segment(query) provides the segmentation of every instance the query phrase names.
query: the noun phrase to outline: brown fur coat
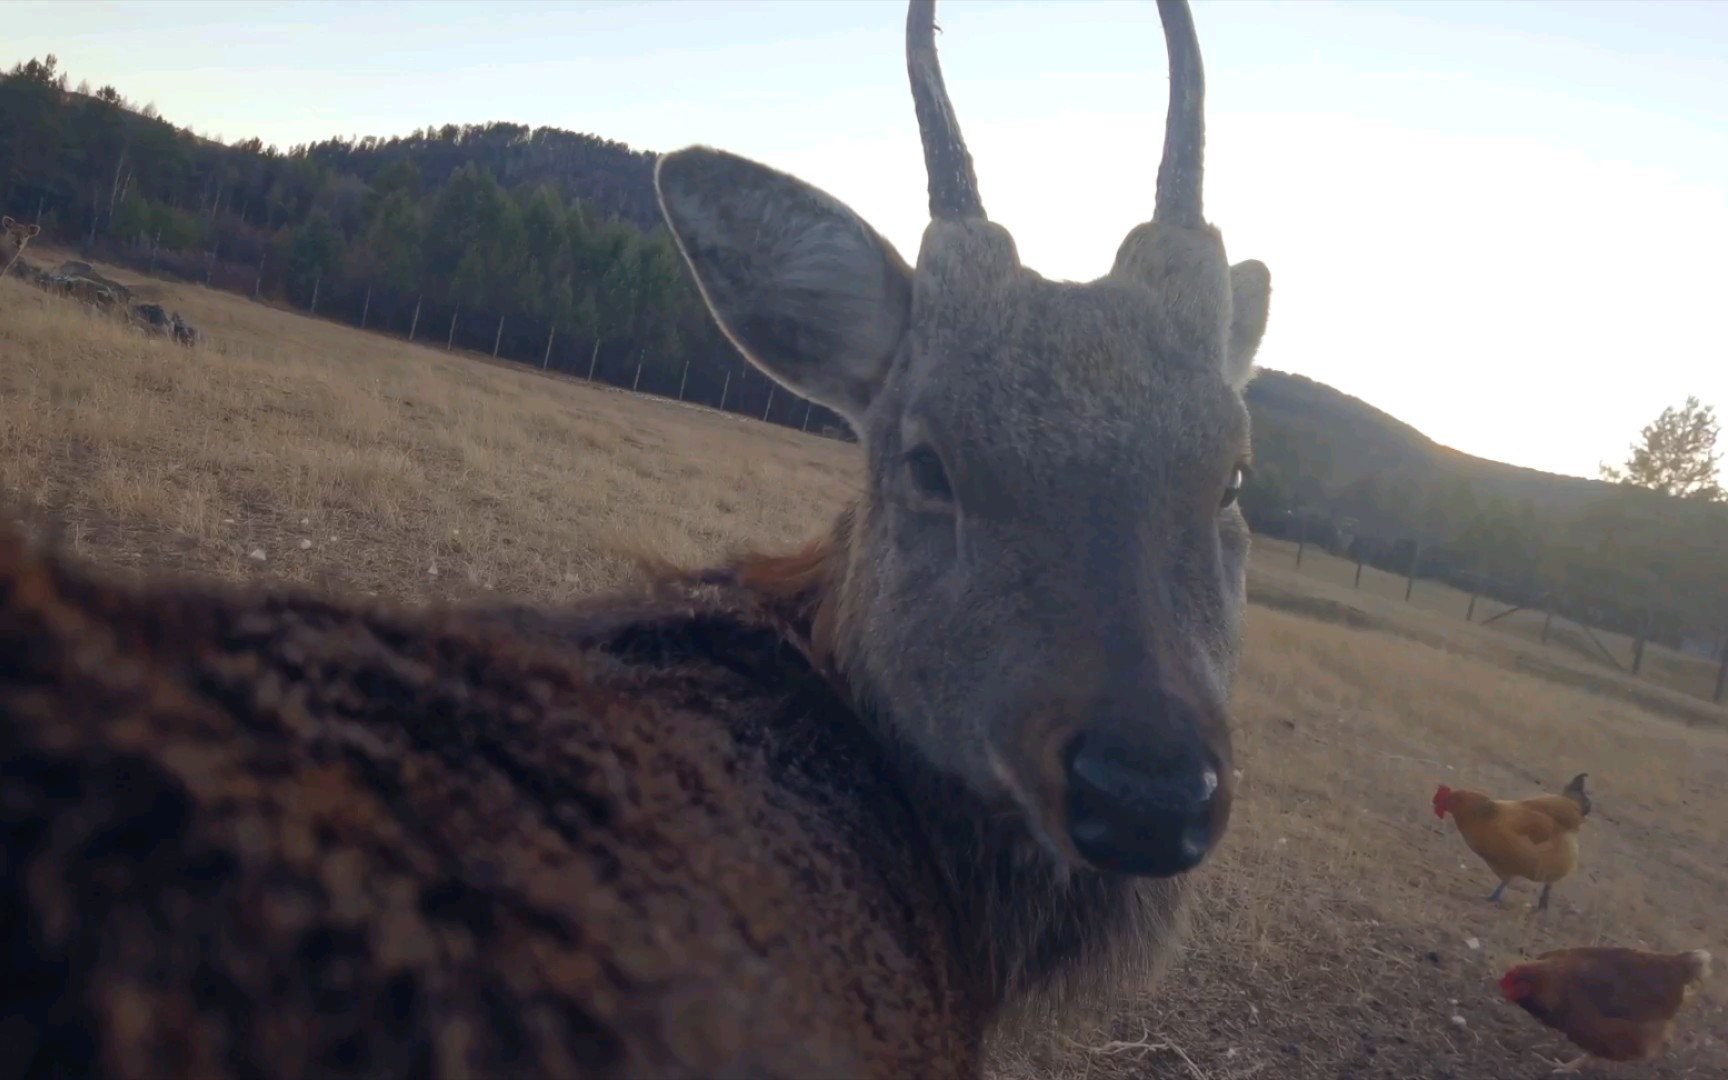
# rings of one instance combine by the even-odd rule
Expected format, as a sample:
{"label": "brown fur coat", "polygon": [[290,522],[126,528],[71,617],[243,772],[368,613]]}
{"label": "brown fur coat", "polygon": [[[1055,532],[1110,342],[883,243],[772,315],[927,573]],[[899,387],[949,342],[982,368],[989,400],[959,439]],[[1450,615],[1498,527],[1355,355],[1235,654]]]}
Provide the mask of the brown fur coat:
{"label": "brown fur coat", "polygon": [[564,612],[432,613],[185,583],[124,586],[0,534],[0,1040],[0,1076],[231,1077],[374,1075],[621,1077],[973,1077],[988,1010],[959,939],[964,921],[905,791],[878,745],[813,659],[803,614],[729,575],[669,582],[632,600]]}

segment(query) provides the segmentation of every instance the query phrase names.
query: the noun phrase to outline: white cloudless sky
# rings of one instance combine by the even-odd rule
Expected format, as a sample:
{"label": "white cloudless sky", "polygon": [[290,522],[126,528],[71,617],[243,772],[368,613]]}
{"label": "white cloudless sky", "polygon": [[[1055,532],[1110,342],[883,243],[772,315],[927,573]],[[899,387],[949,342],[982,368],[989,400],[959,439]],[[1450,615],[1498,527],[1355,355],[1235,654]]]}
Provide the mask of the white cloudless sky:
{"label": "white cloudless sky", "polygon": [[[1262,363],[1332,383],[1467,453],[1591,477],[1599,460],[1618,461],[1642,424],[1692,393],[1728,413],[1728,348],[1721,331],[1728,290],[1728,3],[1721,0],[1336,0],[1193,0],[1208,79],[1207,211],[1235,258],[1260,257],[1273,268],[1274,302]],[[424,126],[502,120],[575,129],[656,151],[707,142],[789,170],[845,199],[912,259],[926,217],[923,171],[903,62],[901,0],[728,0],[347,2],[11,0],[0,64],[55,53],[74,82],[108,83],[177,124],[231,141],[255,135],[284,147],[336,135],[396,135]],[[1149,215],[1168,82],[1158,20],[1150,0],[941,0],[938,48],[990,215],[1014,231],[1025,263],[1050,277],[1083,280],[1103,274],[1127,229]]]}

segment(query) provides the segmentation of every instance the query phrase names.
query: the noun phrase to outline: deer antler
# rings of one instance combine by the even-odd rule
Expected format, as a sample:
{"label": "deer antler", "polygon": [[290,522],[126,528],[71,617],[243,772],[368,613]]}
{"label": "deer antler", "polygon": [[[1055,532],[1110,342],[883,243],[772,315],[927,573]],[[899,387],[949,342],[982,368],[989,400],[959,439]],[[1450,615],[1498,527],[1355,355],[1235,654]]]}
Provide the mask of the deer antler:
{"label": "deer antler", "polygon": [[1181,227],[1202,227],[1202,188],[1204,129],[1204,75],[1196,34],[1187,0],[1156,0],[1167,44],[1170,84],[1163,154],[1157,178],[1154,220]]}
{"label": "deer antler", "polygon": [[934,0],[910,0],[907,25],[907,65],[926,163],[931,216],[936,219],[986,219],[974,169],[946,90],[934,44]]}

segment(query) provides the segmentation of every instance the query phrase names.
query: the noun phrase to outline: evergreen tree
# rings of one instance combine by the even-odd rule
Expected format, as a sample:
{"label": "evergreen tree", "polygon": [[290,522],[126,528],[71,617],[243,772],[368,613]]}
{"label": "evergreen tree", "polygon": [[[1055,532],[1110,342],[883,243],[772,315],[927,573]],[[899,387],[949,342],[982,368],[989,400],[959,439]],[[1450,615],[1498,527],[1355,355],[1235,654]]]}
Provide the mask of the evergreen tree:
{"label": "evergreen tree", "polygon": [[1645,488],[1666,495],[1720,502],[1725,496],[1719,481],[1720,454],[1715,449],[1721,431],[1712,406],[1703,406],[1697,397],[1689,396],[1682,406],[1665,408],[1658,418],[1641,430],[1639,442],[1632,445],[1623,468],[1604,465],[1600,468],[1602,479]]}

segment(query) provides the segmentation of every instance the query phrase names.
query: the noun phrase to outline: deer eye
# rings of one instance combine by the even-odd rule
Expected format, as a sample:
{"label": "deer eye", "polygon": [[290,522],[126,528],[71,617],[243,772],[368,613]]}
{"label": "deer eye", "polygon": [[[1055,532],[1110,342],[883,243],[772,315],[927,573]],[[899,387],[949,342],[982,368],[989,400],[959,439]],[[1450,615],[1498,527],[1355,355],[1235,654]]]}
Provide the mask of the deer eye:
{"label": "deer eye", "polygon": [[1236,504],[1242,489],[1252,472],[1246,464],[1238,464],[1233,470],[1229,481],[1223,493],[1220,505],[1221,510]]}
{"label": "deer eye", "polygon": [[904,455],[904,462],[909,476],[919,495],[934,501],[951,502],[954,496],[948,476],[936,452],[929,445],[919,445]]}

